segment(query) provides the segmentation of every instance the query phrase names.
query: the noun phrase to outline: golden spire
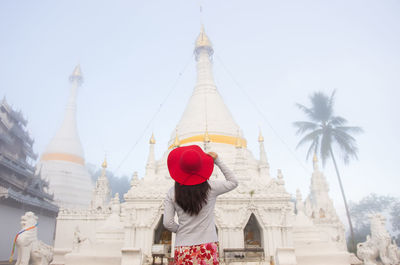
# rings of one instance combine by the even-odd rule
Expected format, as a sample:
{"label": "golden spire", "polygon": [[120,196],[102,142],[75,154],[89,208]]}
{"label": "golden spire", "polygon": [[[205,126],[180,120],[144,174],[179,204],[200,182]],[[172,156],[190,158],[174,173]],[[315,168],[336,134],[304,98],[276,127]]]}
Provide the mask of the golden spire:
{"label": "golden spire", "polygon": [[318,159],[315,151],[313,157],[313,161],[314,163],[318,162]]}
{"label": "golden spire", "polygon": [[149,141],[150,144],[155,144],[156,142],[154,135],[154,133],[152,133],[152,135]]}
{"label": "golden spire", "polygon": [[104,169],[107,168],[107,161],[105,156],[104,161],[102,164],[102,166]]}
{"label": "golden spire", "polygon": [[82,74],[81,69],[79,63],[74,69],[73,74],[72,72],[72,76],[82,76]]}
{"label": "golden spire", "polygon": [[318,161],[316,152],[314,152],[313,161],[313,166],[314,170],[318,170]]}
{"label": "golden spire", "polygon": [[79,63],[74,69],[74,70],[70,77],[69,78],[71,82],[77,81],[79,83],[77,84],[82,84],[83,81],[83,77]]}
{"label": "golden spire", "polygon": [[208,132],[207,128],[204,135],[204,142],[207,143],[211,142]]}
{"label": "golden spire", "polygon": [[258,142],[264,142],[264,138],[262,134],[261,129],[259,129],[259,133]]}
{"label": "golden spire", "polygon": [[176,128],[176,134],[173,147],[175,148],[180,146],[180,142],[178,136],[178,131]]}
{"label": "golden spire", "polygon": [[196,48],[203,47],[212,47],[212,45],[208,37],[205,32],[204,28],[204,24],[203,26],[202,24],[200,33],[196,41],[196,45],[195,46]]}

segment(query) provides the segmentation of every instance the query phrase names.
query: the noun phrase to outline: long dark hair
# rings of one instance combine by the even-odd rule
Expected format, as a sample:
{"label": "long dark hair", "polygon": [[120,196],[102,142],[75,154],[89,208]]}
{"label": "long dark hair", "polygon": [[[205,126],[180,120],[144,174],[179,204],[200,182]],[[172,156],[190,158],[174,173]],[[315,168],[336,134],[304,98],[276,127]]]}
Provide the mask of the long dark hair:
{"label": "long dark hair", "polygon": [[187,213],[192,216],[198,214],[201,210],[203,206],[207,203],[208,193],[211,188],[207,180],[203,183],[195,185],[182,185],[175,181],[175,200],[178,205]]}

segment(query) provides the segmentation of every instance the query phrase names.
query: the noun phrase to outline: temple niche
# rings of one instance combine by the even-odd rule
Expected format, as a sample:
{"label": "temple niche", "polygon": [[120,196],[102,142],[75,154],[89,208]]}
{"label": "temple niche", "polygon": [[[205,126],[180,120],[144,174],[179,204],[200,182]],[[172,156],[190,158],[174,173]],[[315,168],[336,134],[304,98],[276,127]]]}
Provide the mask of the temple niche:
{"label": "temple niche", "polygon": [[163,223],[163,215],[162,215],[158,223],[154,232],[154,240],[153,244],[156,244],[167,245],[168,250],[169,254],[171,251],[172,233],[168,230],[164,228]]}
{"label": "temple niche", "polygon": [[256,218],[252,213],[247,224],[244,229],[244,247],[247,248],[261,248],[262,246],[262,229]]}
{"label": "temple niche", "polygon": [[[210,40],[202,27],[194,48],[197,72],[197,78],[192,94],[180,120],[172,132],[164,153],[158,160],[154,152],[156,141],[153,134],[150,139],[148,157],[144,176],[140,177],[135,173],[128,192],[123,195],[125,201],[120,203],[116,198],[110,200],[105,174],[99,179],[92,197],[91,207],[84,209],[62,209],[57,220],[54,265],[128,265],[151,264],[155,255],[165,254],[172,259],[174,253],[172,249],[175,242],[175,234],[163,229],[162,222],[164,208],[163,201],[167,192],[174,184],[168,173],[167,158],[170,151],[179,146],[198,145],[207,151],[211,150],[217,153],[228,167],[234,171],[239,181],[239,186],[234,190],[218,197],[215,210],[215,220],[218,236],[221,263],[240,263],[244,265],[255,261],[259,264],[300,265],[350,265],[350,255],[342,248],[345,243],[343,226],[337,217],[321,172],[314,167],[310,195],[304,203],[299,193],[297,197],[297,208],[302,209],[295,214],[291,195],[286,191],[284,173],[279,169],[275,177],[271,174],[264,143],[264,138],[260,132],[258,139],[259,149],[259,158],[255,157],[247,147],[247,141],[224,102],[215,85],[212,68],[212,59],[214,51]],[[80,233],[89,244],[81,247],[79,253],[71,252],[75,227],[79,225]],[[211,176],[212,180],[224,179],[222,173],[216,166]]]}

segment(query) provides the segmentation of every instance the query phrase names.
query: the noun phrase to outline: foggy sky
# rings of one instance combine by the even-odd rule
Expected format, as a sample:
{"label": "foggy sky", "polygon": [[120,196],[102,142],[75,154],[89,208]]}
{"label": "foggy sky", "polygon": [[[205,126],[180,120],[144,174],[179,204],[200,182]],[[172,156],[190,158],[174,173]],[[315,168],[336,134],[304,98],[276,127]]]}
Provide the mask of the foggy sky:
{"label": "foggy sky", "polygon": [[[69,92],[68,77],[77,63],[81,65],[85,81],[78,94],[78,129],[85,153],[86,162],[100,165],[106,152],[110,170],[117,170],[116,175],[130,175],[136,170],[142,178],[148,153],[148,141],[153,131],[156,138],[156,159],[160,158],[167,148],[167,143],[185,108],[195,83],[194,42],[199,32],[201,20],[214,46],[214,74],[217,87],[229,109],[242,130],[254,155],[258,158],[258,126],[262,129],[271,170],[271,175],[275,177],[278,168],[282,169],[287,189],[292,195],[298,187],[305,198],[308,193],[313,162],[305,160],[306,148],[294,150],[298,140],[291,122],[307,119],[295,106],[296,102],[309,105],[308,95],[316,91],[323,91],[329,94],[336,88],[336,114],[346,117],[351,125],[363,127],[365,133],[356,137],[359,147],[359,161],[353,161],[347,166],[339,164],[348,198],[355,201],[372,192],[399,196],[399,176],[398,172],[400,143],[399,109],[400,61],[400,1],[201,1],[203,12],[201,19],[198,1],[0,1],[0,96],[5,95],[14,108],[20,109],[28,120],[28,129],[35,140],[34,149],[40,155],[61,125]],[[330,185],[332,198],[338,208],[343,207],[334,171],[329,160],[324,171]],[[170,91],[171,94],[148,129],[143,131]],[[256,103],[261,115],[251,102]],[[127,155],[138,140],[136,147]],[[117,169],[126,156],[126,161]]]}

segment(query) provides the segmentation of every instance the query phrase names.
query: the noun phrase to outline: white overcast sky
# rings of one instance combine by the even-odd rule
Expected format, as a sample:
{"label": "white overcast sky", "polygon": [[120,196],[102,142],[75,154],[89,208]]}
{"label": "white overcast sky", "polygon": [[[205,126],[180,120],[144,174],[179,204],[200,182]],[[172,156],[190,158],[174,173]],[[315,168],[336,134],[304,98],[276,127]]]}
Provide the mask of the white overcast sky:
{"label": "white overcast sky", "polygon": [[[217,87],[242,130],[254,155],[258,157],[258,126],[262,129],[273,177],[278,168],[283,169],[287,190],[293,194],[300,187],[304,198],[308,193],[312,163],[305,160],[305,149],[294,150],[298,140],[291,122],[307,118],[295,107],[295,102],[308,104],[308,97],[314,90],[329,93],[337,89],[335,113],[346,117],[352,125],[361,126],[366,132],[357,137],[359,148],[359,161],[353,161],[347,166],[339,164],[347,196],[351,200],[358,200],[371,192],[399,196],[400,106],[400,2],[396,0],[388,1],[351,0],[323,1],[189,1],[185,0],[153,1],[76,1],[20,1],[2,0],[0,4],[0,96],[5,95],[12,106],[22,111],[29,122],[27,127],[35,140],[34,149],[40,155],[61,124],[70,86],[68,78],[76,64],[80,63],[85,81],[79,92],[78,105],[78,127],[87,162],[100,165],[106,152],[110,170],[117,170],[116,175],[130,175],[137,170],[142,177],[148,153],[148,140],[153,130],[157,141],[156,156],[160,158],[192,92],[195,82],[194,42],[200,29],[201,19],[214,46],[214,70]],[[334,170],[329,161],[324,171],[331,186],[331,194],[338,208],[343,207]],[[173,91],[148,129],[144,129],[170,91]],[[203,8],[202,20],[199,11],[200,3]]]}

